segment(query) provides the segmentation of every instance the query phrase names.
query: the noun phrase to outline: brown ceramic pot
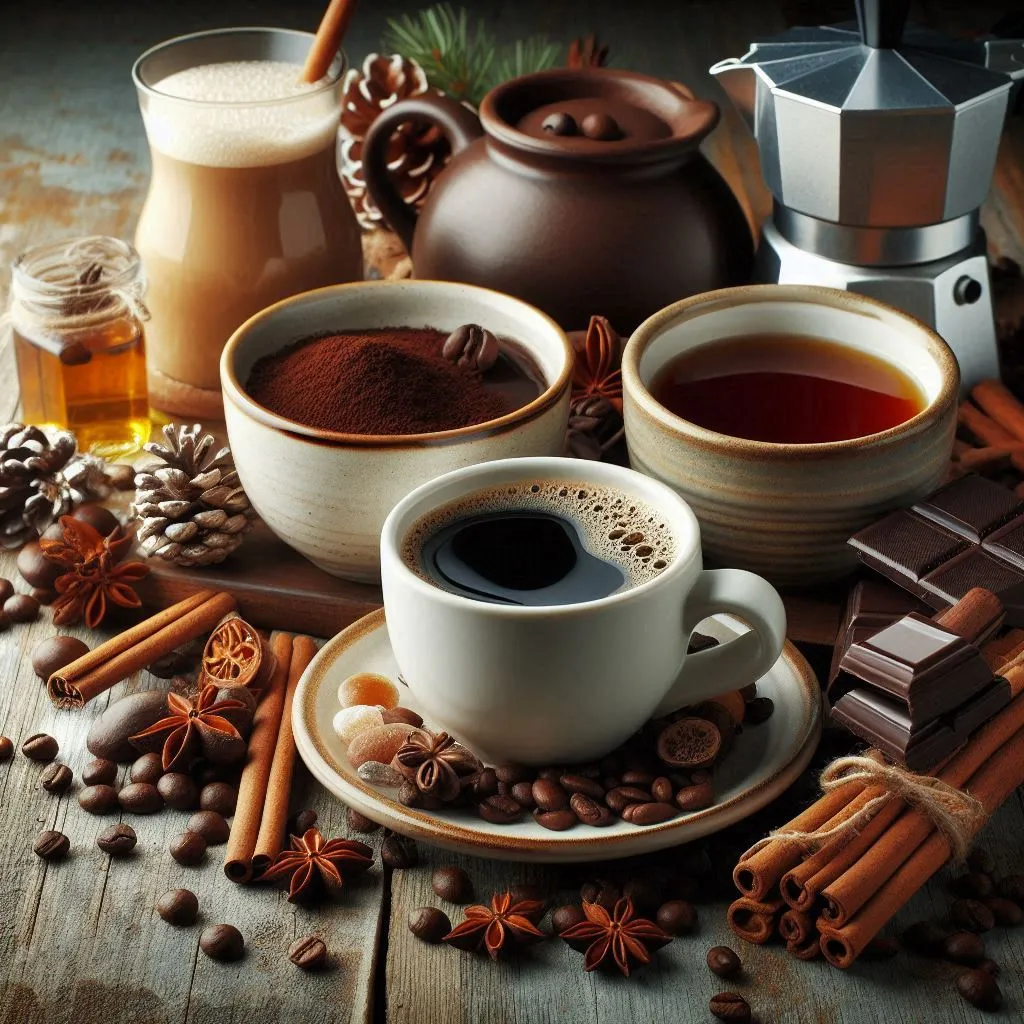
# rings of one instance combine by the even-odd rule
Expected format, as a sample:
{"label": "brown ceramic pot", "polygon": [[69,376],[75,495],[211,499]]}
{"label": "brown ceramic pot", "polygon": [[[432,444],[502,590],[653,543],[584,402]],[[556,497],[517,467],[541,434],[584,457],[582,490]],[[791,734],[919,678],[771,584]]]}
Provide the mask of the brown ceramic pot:
{"label": "brown ceramic pot", "polygon": [[[363,160],[369,193],[412,254],[415,277],[470,282],[508,293],[536,305],[568,329],[583,329],[593,313],[605,315],[625,334],[658,309],[683,297],[748,280],[754,247],[747,221],[733,193],[697,148],[719,121],[717,105],[696,99],[682,87],[647,76],[611,69],[551,70],[518,78],[493,89],[481,103],[479,117],[463,105],[442,96],[422,96],[399,102],[375,119],[365,141]],[[436,123],[452,143],[453,159],[435,183],[419,217],[400,197],[387,170],[388,142],[398,127],[411,121]],[[544,115],[561,107],[575,112],[578,125],[588,112],[610,112],[623,127],[618,139],[593,139],[581,133],[559,136],[541,128]]]}

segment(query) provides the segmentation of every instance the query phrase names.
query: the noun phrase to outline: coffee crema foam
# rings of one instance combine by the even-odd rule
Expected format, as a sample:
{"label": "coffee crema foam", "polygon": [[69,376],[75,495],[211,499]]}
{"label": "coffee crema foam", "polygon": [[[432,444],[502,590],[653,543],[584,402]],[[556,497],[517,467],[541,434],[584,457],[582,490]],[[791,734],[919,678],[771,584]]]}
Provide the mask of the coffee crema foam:
{"label": "coffee crema foam", "polygon": [[[334,90],[324,89],[324,83],[300,83],[301,65],[278,61],[240,61],[196,66],[179,71],[157,82],[143,104],[143,114],[151,144],[166,155],[189,163],[217,167],[243,167],[266,166],[298,160],[334,144],[339,116]],[[270,101],[290,101],[276,105]]]}
{"label": "coffee crema foam", "polygon": [[438,587],[438,581],[425,570],[420,557],[424,544],[437,533],[461,520],[483,514],[509,512],[544,512],[565,518],[576,526],[586,549],[592,554],[619,567],[626,578],[624,588],[638,586],[658,576],[676,556],[676,539],[661,513],[654,507],[617,489],[580,481],[550,480],[527,480],[512,484],[484,489],[458,499],[420,518],[410,528],[402,542],[401,555],[406,566],[422,579]]}

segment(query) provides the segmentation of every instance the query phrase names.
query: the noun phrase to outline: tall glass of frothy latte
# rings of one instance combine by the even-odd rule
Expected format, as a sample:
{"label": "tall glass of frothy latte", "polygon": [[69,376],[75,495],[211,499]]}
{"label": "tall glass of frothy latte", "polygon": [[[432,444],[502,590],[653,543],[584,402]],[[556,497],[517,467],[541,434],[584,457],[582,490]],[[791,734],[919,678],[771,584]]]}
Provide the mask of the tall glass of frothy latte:
{"label": "tall glass of frothy latte", "polygon": [[135,239],[148,276],[150,398],[156,407],[173,414],[221,417],[218,359],[226,340],[249,316],[285,297],[324,285],[360,279],[362,266],[359,232],[337,172],[335,150],[339,111],[338,89],[345,58],[339,53],[326,77],[316,84],[299,83],[301,67],[314,36],[287,30],[244,28],[199,33],[170,40],[143,54],[132,69],[152,156],[152,178]]}

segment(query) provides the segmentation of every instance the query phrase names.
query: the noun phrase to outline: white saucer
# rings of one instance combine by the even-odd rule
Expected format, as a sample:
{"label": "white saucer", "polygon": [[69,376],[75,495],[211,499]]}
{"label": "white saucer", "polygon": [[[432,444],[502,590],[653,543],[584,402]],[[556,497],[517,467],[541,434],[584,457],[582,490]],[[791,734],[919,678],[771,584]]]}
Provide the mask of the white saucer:
{"label": "white saucer", "polygon": [[[774,700],[775,713],[763,724],[746,728],[715,773],[716,805],[648,828],[620,821],[601,829],[581,825],[564,832],[550,832],[529,818],[513,825],[494,825],[480,819],[467,809],[433,812],[407,808],[394,799],[394,791],[378,789],[360,779],[346,758],[345,745],[332,730],[332,719],[339,708],[337,693],[339,682],[357,672],[378,672],[397,680],[398,671],[391,649],[383,609],[366,615],[327,643],[309,666],[298,684],[293,710],[293,728],[298,751],[313,775],[344,803],[396,832],[457,852],[488,858],[543,862],[577,862],[630,856],[684,843],[719,830],[750,815],[781,794],[806,767],[817,745],[821,730],[821,696],[816,677],[801,654],[788,642],[774,668],[758,682],[758,693]],[[738,621],[722,614],[701,624],[700,631],[724,641],[745,628]],[[416,709],[414,696],[403,687],[402,705]]]}

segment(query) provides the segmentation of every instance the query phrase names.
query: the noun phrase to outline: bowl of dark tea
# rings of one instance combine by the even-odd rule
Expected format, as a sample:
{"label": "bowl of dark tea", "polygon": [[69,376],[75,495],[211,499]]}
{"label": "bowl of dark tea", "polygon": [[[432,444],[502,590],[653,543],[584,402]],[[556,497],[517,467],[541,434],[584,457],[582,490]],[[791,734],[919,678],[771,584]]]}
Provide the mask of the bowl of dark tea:
{"label": "bowl of dark tea", "polygon": [[706,553],[720,564],[750,569],[780,584],[813,584],[844,576],[856,562],[845,540],[884,510],[906,505],[936,488],[946,474],[955,430],[959,371],[953,353],[937,334],[907,315],[864,296],[811,285],[757,285],[708,293],[678,302],[649,318],[633,335],[623,356],[624,415],[631,466],[672,485],[693,507],[701,523]]}

